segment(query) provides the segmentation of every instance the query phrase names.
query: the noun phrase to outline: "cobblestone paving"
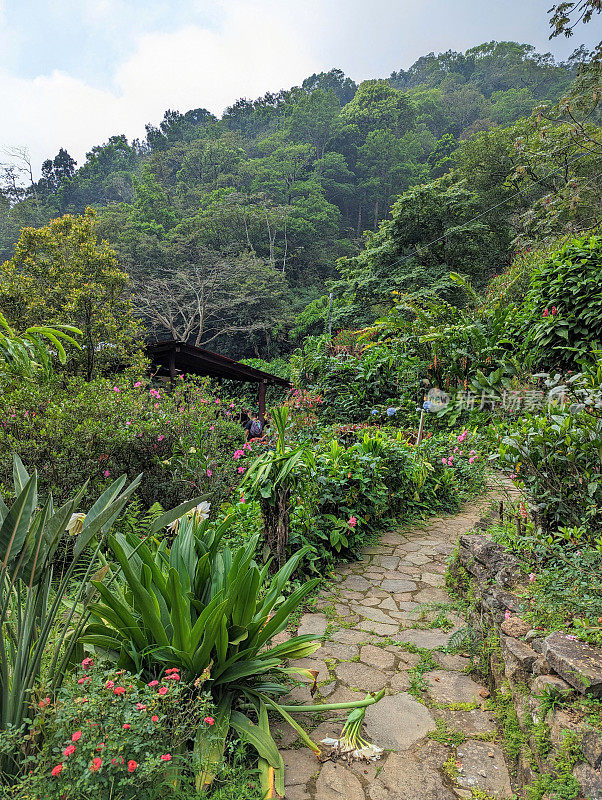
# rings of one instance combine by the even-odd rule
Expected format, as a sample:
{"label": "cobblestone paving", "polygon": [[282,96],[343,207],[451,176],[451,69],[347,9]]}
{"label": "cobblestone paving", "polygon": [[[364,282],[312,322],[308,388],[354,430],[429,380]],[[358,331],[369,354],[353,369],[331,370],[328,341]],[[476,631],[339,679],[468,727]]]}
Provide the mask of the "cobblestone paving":
{"label": "cobblestone paving", "polygon": [[[301,747],[293,728],[275,723],[275,730],[286,766],[286,800],[450,800],[473,797],[472,788],[478,788],[494,798],[505,798],[511,795],[510,779],[501,749],[490,741],[496,729],[492,715],[483,708],[488,691],[466,673],[468,658],[443,652],[452,634],[464,623],[455,613],[443,584],[446,562],[459,535],[467,531],[482,516],[487,501],[466,508],[454,518],[435,518],[402,532],[387,532],[377,545],[365,548],[361,561],[337,567],[333,588],[319,596],[316,612],[302,616],[299,632],[320,634],[323,646],[310,658],[292,663],[318,670],[318,692],[312,701],[307,685],[292,689],[289,702],[338,702],[365,697],[366,692],[387,688],[385,697],[367,710],[365,720],[367,738],[385,750],[378,762],[346,764],[340,761],[319,762],[310,750]],[[347,712],[329,712],[314,720],[313,739],[338,738]],[[427,736],[438,727],[463,732],[467,740],[455,750]],[[422,658],[417,648],[429,651],[436,667],[420,675],[415,671]],[[407,691],[412,687],[418,690],[420,700]],[[307,726],[309,717],[303,713],[298,719]]]}

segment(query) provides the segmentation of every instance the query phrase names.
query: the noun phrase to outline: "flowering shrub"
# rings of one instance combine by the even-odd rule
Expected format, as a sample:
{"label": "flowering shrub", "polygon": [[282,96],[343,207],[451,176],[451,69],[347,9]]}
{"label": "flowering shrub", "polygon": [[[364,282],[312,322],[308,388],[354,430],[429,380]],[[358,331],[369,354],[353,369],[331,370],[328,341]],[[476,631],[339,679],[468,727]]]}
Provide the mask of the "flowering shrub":
{"label": "flowering shrub", "polygon": [[232,459],[232,452],[245,441],[242,428],[234,419],[234,409],[210,393],[207,382],[180,381],[174,391],[152,386],[142,379],[130,383],[124,378],[109,380],[100,379],[87,383],[76,377],[63,382],[58,380],[46,385],[24,384],[9,394],[0,395],[0,484],[7,482],[12,472],[11,451],[17,452],[30,468],[37,467],[41,488],[52,491],[56,500],[61,501],[84,476],[90,480],[89,494],[96,494],[114,478],[125,472],[131,477],[144,472],[139,494],[147,506],[158,500],[166,508],[201,493],[210,493],[213,501],[224,499],[239,481],[238,466]]}
{"label": "flowering shrub", "polygon": [[[190,777],[190,756],[188,744],[201,724],[210,731],[214,724],[213,707],[202,691],[179,680],[179,670],[166,670],[161,681],[152,681],[148,685],[124,670],[106,669],[86,657],[81,667],[68,678],[55,698],[39,696],[32,735],[23,745],[30,753],[24,764],[24,773],[12,796],[16,798],[44,797],[53,800],[78,800],[85,797],[110,797],[116,800],[161,796],[161,787],[166,794],[177,778],[187,783]],[[2,747],[14,745],[14,735],[8,734],[1,743]]]}

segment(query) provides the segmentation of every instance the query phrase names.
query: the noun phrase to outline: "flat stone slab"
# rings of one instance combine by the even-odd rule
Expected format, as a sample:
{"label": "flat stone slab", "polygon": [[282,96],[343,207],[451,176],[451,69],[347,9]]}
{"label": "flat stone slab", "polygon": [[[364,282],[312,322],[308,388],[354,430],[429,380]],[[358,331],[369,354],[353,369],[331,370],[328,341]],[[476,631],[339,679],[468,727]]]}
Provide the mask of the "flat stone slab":
{"label": "flat stone slab", "polygon": [[497,729],[496,722],[492,715],[487,712],[477,709],[470,711],[453,711],[449,709],[443,709],[436,713],[441,716],[447,723],[452,728],[463,733],[468,736],[486,733],[494,733]]}
{"label": "flat stone slab", "polygon": [[479,692],[484,687],[475,682],[467,675],[462,673],[443,670],[436,670],[426,673],[424,677],[427,684],[430,697],[437,702],[448,703],[466,703],[480,700]]}
{"label": "flat stone slab", "polygon": [[451,634],[446,633],[435,629],[410,629],[403,632],[396,636],[397,640],[414,644],[418,647],[432,649],[444,647],[448,644]]}
{"label": "flat stone slab", "polygon": [[351,770],[342,763],[334,763],[330,761],[324,764],[316,782],[316,800],[364,800],[365,796],[361,783]]}
{"label": "flat stone slab", "polygon": [[362,642],[366,642],[368,638],[365,632],[347,628],[343,628],[332,632],[329,636],[329,640],[339,642],[343,644],[354,645]]}
{"label": "flat stone slab", "polygon": [[551,634],[545,639],[544,648],[544,655],[553,669],[573,687],[583,694],[591,694],[597,697],[602,697],[602,650],[581,642],[566,635],[557,632]]}
{"label": "flat stone slab", "polygon": [[395,661],[394,655],[380,647],[376,647],[372,645],[366,645],[361,648],[360,653],[360,661],[365,664],[369,665],[381,670],[388,670],[393,668]]}
{"label": "flat stone slab", "polygon": [[399,558],[395,556],[389,555],[377,555],[372,558],[372,563],[381,567],[388,570],[394,570],[398,567],[399,563]]}
{"label": "flat stone slab", "polygon": [[401,579],[385,579],[380,583],[380,587],[387,592],[396,593],[412,592],[416,590],[417,584],[412,581]]}
{"label": "flat stone slab", "polygon": [[306,784],[320,769],[320,763],[312,752],[307,749],[299,750],[287,750],[282,752],[282,755],[285,767],[285,778],[287,787],[302,784]]}
{"label": "flat stone slab", "polygon": [[357,662],[343,662],[335,666],[335,671],[336,677],[350,687],[361,689],[365,691],[378,691],[386,685],[389,678],[376,668]]}
{"label": "flat stone slab", "polygon": [[322,614],[307,613],[303,615],[301,618],[297,633],[299,635],[313,634],[322,637],[326,630],[328,623],[328,619]]}
{"label": "flat stone slab", "polygon": [[377,703],[372,705],[367,708],[365,717],[366,729],[371,741],[380,747],[393,750],[407,750],[422,739],[431,731],[436,729],[435,721],[427,708],[407,693],[400,693],[395,695],[386,696]]}
{"label": "flat stone slab", "polygon": [[371,586],[368,580],[358,575],[348,575],[343,582],[342,585],[344,589],[348,589],[353,591],[362,592],[368,590]]}
{"label": "flat stone slab", "polygon": [[358,646],[345,644],[339,642],[325,641],[319,653],[325,658],[333,658],[342,661],[351,659],[358,655]]}
{"label": "flat stone slab", "polygon": [[446,604],[450,604],[450,597],[443,589],[435,587],[431,587],[420,590],[413,596],[413,600],[418,603],[425,603]]}
{"label": "flat stone slab", "polygon": [[377,779],[370,785],[368,797],[373,800],[456,800],[455,795],[446,788],[439,772],[423,763],[417,762],[406,755],[391,753],[387,758],[386,762]]}
{"label": "flat stone slab", "polygon": [[399,632],[399,625],[379,623],[369,620],[364,620],[357,625],[360,629],[369,633],[372,632],[380,636],[391,637],[397,636]]}
{"label": "flat stone slab", "polygon": [[469,740],[459,747],[456,754],[458,762],[462,763],[458,768],[457,784],[462,788],[467,789],[478,788],[500,799],[510,797],[512,793],[510,778],[501,749],[491,743]]}
{"label": "flat stone slab", "polygon": [[388,624],[392,624],[392,619],[380,609],[371,606],[355,605],[352,606],[352,611],[365,618],[377,622]]}

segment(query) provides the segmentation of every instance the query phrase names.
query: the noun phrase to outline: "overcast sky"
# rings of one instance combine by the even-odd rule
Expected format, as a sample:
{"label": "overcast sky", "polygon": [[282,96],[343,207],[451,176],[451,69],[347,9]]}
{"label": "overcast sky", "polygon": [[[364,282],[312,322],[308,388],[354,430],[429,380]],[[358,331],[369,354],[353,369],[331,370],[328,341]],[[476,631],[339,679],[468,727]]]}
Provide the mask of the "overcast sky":
{"label": "overcast sky", "polygon": [[552,51],[560,61],[582,42],[591,47],[600,37],[597,19],[570,39],[548,40],[547,13],[551,0],[0,0],[0,107],[2,111],[0,146],[27,145],[36,166],[63,146],[81,163],[87,150],[117,133],[143,137],[145,122],[158,123],[167,108],[183,111],[204,106],[217,115],[239,97],[251,97],[297,84],[313,72],[339,67],[356,80],[387,76],[394,70],[408,67],[419,56],[431,51],[462,50],[489,40],[515,40],[533,44],[542,52]]}

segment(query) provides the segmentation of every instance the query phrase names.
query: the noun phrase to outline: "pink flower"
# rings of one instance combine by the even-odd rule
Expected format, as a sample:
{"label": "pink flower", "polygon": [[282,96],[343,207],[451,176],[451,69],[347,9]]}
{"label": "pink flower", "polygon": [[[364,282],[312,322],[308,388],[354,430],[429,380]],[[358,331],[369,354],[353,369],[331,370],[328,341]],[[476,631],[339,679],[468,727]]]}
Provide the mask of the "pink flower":
{"label": "pink flower", "polygon": [[110,689],[112,689],[115,685],[113,681],[109,680],[108,680],[105,686],[105,688]]}
{"label": "pink flower", "polygon": [[126,421],[126,426],[131,426],[132,422],[131,424],[131,421]]}
{"label": "pink flower", "polygon": [[110,473],[110,472],[108,469],[103,472],[105,478],[109,477]]}
{"label": "pink flower", "polygon": [[210,726],[214,725],[215,721],[213,717],[208,716],[206,717],[205,717],[203,721],[204,723],[209,725]]}
{"label": "pink flower", "polygon": [[43,708],[49,705],[50,703],[50,698],[48,697],[39,702],[39,704],[38,704],[40,708]]}
{"label": "pink flower", "polygon": [[511,611],[507,609],[505,612],[504,616],[505,620],[508,620],[511,616]]}
{"label": "pink flower", "polygon": [[133,773],[136,769],[138,765],[136,761],[135,760],[132,760],[128,761],[128,772]]}
{"label": "pink flower", "polygon": [[137,381],[134,385],[134,388],[139,388],[142,384],[142,382],[141,381]]}
{"label": "pink flower", "polygon": [[453,451],[455,453],[457,453],[459,450],[460,449],[456,446]]}
{"label": "pink flower", "polygon": [[468,460],[469,464],[473,464],[475,460],[475,459],[472,455]]}
{"label": "pink flower", "polygon": [[543,313],[543,317],[545,318],[548,317],[548,313],[549,313],[547,308],[546,308]]}
{"label": "pink flower", "polygon": [[92,762],[92,763],[89,768],[91,772],[95,772],[99,770],[102,764],[102,759],[98,757],[95,757]]}
{"label": "pink flower", "polygon": [[158,437],[158,441],[160,442],[165,438],[164,435],[159,435]]}
{"label": "pink flower", "polygon": [[95,666],[93,660],[88,657],[85,657],[81,663],[83,668],[86,669],[89,667]]}
{"label": "pink flower", "polygon": [[250,450],[252,449],[252,445],[249,443],[245,443],[243,446],[243,450],[247,449]]}
{"label": "pink flower", "polygon": [[446,466],[447,464],[447,460],[444,458],[442,458],[441,461],[442,465]]}
{"label": "pink flower", "polygon": [[147,707],[146,705],[139,702],[136,705],[136,709],[138,710],[145,711]]}
{"label": "pink flower", "polygon": [[77,742],[81,738],[82,734],[81,730],[80,730],[73,733],[71,738],[72,742]]}
{"label": "pink flower", "polygon": [[529,582],[531,582],[531,583],[535,581],[536,577],[535,573],[530,573],[529,576]]}
{"label": "pink flower", "polygon": [[60,763],[54,767],[51,772],[51,775],[55,777],[59,776],[63,769],[63,765],[64,764]]}
{"label": "pink flower", "polygon": [[166,680],[170,680],[179,681],[180,679],[180,675],[176,673],[173,674],[169,675],[168,674],[165,678]]}
{"label": "pink flower", "polygon": [[158,681],[156,680],[154,680],[148,683],[149,688],[150,687],[153,687],[158,685]]}
{"label": "pink flower", "polygon": [[154,406],[155,409],[159,409],[160,405],[159,407],[159,403],[155,403]]}
{"label": "pink flower", "polygon": [[126,690],[125,689],[124,687],[118,686],[114,688],[114,694],[119,696],[124,694]]}
{"label": "pink flower", "polygon": [[215,399],[215,404],[219,404],[220,403],[220,399],[218,398]]}
{"label": "pink flower", "polygon": [[166,669],[165,673],[166,675],[170,675],[174,673],[178,673],[180,671],[178,667],[172,667],[174,668],[170,668]]}
{"label": "pink flower", "polygon": [[239,474],[243,474],[245,472],[245,468],[241,466],[241,467],[238,468],[238,472]]}
{"label": "pink flower", "polygon": [[76,745],[72,744],[66,747],[63,751],[63,755],[66,757],[70,756],[72,754],[76,751]]}
{"label": "pink flower", "polygon": [[348,521],[348,523],[349,527],[354,528],[357,524],[357,519],[355,516],[351,516]]}
{"label": "pink flower", "polygon": [[209,431],[213,431],[214,430],[214,426],[213,425],[209,427]]}
{"label": "pink flower", "polygon": [[162,696],[166,695],[168,692],[168,688],[166,687],[160,687],[158,690],[158,694]]}
{"label": "pink flower", "polygon": [[172,760],[172,758],[171,754],[167,753],[169,754],[164,754],[160,756],[161,760],[165,762],[168,762]]}
{"label": "pink flower", "polygon": [[131,729],[131,724],[127,723],[126,723],[122,726],[124,730],[128,730]]}
{"label": "pink flower", "polygon": [[235,408],[235,406],[234,402],[231,402],[229,406],[231,410]]}
{"label": "pink flower", "polygon": [[555,316],[558,312],[557,308],[554,306],[552,306],[551,313],[552,316]]}
{"label": "pink flower", "polygon": [[151,717],[152,721],[152,722],[157,723],[159,720],[158,716],[154,715]]}
{"label": "pink flower", "polygon": [[207,468],[206,473],[208,477],[212,477],[213,474],[211,470]]}
{"label": "pink flower", "polygon": [[120,391],[120,389],[116,386],[114,386],[113,389],[114,392],[119,393]]}

